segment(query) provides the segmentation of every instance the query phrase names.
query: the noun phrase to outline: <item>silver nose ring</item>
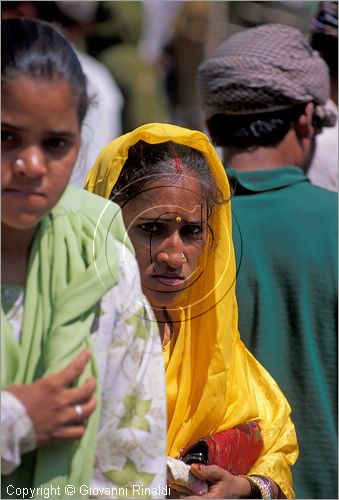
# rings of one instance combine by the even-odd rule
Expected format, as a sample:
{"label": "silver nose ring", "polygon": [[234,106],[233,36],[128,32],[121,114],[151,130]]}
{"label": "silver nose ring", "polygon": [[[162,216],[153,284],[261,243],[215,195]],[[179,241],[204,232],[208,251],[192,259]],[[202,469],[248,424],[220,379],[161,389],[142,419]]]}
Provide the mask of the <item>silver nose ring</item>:
{"label": "silver nose ring", "polygon": [[13,166],[14,167],[16,171],[20,172],[21,171],[25,168],[26,164],[24,160],[20,158],[19,158],[14,161]]}

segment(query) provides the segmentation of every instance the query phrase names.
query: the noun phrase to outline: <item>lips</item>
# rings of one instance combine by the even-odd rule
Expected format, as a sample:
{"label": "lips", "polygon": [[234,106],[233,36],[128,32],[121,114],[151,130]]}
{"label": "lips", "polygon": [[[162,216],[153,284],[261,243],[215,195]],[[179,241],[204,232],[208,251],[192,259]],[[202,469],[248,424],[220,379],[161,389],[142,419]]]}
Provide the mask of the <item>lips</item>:
{"label": "lips", "polygon": [[177,286],[182,284],[185,280],[185,278],[179,276],[157,275],[153,275],[152,278],[163,285],[168,286]]}
{"label": "lips", "polygon": [[31,199],[31,200],[44,198],[46,196],[45,195],[33,189],[22,188],[24,189],[16,188],[6,188],[3,190],[3,194],[8,194],[8,195],[20,198],[27,199]]}

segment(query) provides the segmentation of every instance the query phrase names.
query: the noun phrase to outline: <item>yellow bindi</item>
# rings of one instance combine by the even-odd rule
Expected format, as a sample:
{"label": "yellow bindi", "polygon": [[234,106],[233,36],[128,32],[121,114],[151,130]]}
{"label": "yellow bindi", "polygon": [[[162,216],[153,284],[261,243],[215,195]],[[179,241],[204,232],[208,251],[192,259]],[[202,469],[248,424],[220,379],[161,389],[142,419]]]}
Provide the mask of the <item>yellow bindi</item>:
{"label": "yellow bindi", "polygon": [[182,221],[182,218],[179,216],[177,216],[175,220],[178,224],[179,223]]}

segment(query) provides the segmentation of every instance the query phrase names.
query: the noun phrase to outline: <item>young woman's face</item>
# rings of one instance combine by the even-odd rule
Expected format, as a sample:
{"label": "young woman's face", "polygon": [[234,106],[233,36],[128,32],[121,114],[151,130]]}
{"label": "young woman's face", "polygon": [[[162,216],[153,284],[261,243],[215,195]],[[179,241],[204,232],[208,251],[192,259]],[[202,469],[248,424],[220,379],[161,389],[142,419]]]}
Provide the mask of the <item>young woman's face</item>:
{"label": "young woman's face", "polygon": [[[80,128],[75,100],[68,82],[61,79],[49,81],[35,80],[24,76],[8,81],[2,87],[2,224],[15,229],[30,229],[38,225],[40,221],[54,206],[61,196],[69,180],[80,147]],[[23,160],[16,163],[18,159]]]}
{"label": "young woman's face", "polygon": [[126,204],[123,208],[124,221],[130,238],[135,249],[140,271],[143,290],[152,305],[159,308],[169,306],[175,301],[180,293],[188,287],[199,275],[198,263],[206,242],[206,203],[203,197],[200,184],[193,177],[183,176],[181,180],[169,182],[165,179],[148,184],[141,193]]}

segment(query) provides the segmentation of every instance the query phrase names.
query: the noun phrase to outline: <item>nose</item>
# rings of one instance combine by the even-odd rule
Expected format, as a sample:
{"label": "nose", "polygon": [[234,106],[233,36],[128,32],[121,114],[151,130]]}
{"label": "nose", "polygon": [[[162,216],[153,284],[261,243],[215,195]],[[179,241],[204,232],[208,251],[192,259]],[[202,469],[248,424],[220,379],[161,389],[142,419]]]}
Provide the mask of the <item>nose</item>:
{"label": "nose", "polygon": [[174,269],[180,268],[186,262],[186,258],[184,254],[184,245],[178,231],[174,231],[163,243],[160,249],[157,253],[156,258],[159,264],[165,264]]}
{"label": "nose", "polygon": [[14,164],[14,170],[17,175],[24,176],[29,178],[33,178],[40,177],[46,173],[47,169],[46,160],[44,155],[40,148],[32,146],[21,151],[19,156]]}

